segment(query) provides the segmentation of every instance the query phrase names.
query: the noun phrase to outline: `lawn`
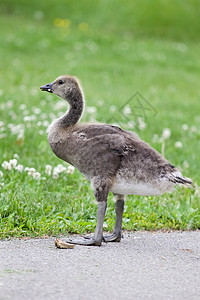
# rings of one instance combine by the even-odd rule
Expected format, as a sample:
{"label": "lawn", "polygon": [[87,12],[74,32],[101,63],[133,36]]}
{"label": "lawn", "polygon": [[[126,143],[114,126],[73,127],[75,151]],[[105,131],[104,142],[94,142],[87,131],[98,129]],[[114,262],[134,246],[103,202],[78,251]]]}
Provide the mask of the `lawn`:
{"label": "lawn", "polygon": [[[126,129],[134,130],[146,141],[165,156],[171,163],[181,168],[185,176],[192,178],[195,186],[194,190],[186,189],[177,189],[172,193],[157,197],[128,196],[126,202],[123,223],[123,230],[184,230],[200,228],[199,176],[200,122],[200,92],[199,88],[200,68],[200,41],[199,37],[200,27],[199,19],[200,11],[199,1],[166,1],[162,0],[148,1],[105,1],[72,1],[60,0],[58,4],[52,0],[47,1],[29,0],[1,0],[0,7],[0,73],[1,77],[0,96],[0,238],[12,237],[52,235],[93,231],[96,225],[96,204],[90,184],[77,170],[73,171],[69,166],[54,156],[48,144],[46,130],[51,121],[64,113],[67,109],[66,104],[53,95],[41,92],[39,87],[54,80],[57,76],[65,74],[75,75],[80,78],[86,96],[86,109],[82,120],[115,123]],[[114,203],[110,194],[104,229],[111,231],[115,222]]]}

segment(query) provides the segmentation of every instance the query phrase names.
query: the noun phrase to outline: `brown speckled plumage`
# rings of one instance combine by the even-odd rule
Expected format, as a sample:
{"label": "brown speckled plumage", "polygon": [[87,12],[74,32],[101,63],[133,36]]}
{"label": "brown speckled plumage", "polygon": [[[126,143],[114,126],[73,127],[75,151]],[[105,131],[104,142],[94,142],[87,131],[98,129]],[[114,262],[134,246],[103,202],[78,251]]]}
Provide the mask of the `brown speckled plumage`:
{"label": "brown speckled plumage", "polygon": [[[51,147],[56,156],[65,161],[75,166],[92,184],[94,190],[94,194],[98,202],[104,202],[104,206],[98,208],[99,220],[95,233],[91,243],[96,245],[100,245],[103,237],[102,230],[102,218],[104,218],[106,206],[107,196],[110,190],[116,195],[116,215],[121,214],[120,220],[116,219],[116,227],[113,235],[116,241],[121,240],[121,221],[123,209],[123,205],[118,204],[124,201],[124,195],[128,194],[151,195],[159,195],[171,189],[178,183],[191,185],[190,180],[182,176],[182,174],[156,151],[138,137],[135,133],[122,130],[122,129],[115,126],[104,124],[88,124],[78,123],[84,108],[84,94],[78,81],[75,77],[69,76],[60,76],[52,83],[41,87],[41,89],[55,94],[67,101],[69,104],[69,109],[66,114],[51,124],[48,130],[48,140]],[[90,244],[89,242],[78,242],[81,244]],[[111,241],[111,238],[107,238],[106,241]]]}

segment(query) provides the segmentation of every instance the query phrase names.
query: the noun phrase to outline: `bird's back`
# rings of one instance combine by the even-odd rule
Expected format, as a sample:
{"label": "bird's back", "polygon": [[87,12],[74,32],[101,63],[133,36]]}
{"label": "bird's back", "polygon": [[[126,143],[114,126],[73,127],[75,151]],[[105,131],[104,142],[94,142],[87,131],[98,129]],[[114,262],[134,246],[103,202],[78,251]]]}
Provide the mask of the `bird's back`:
{"label": "bird's back", "polygon": [[72,164],[76,167],[86,176],[90,179],[90,178],[99,174],[103,176],[114,176],[120,173],[122,177],[139,181],[151,181],[159,176],[163,176],[168,172],[174,171],[174,167],[169,164],[159,153],[142,140],[134,133],[123,130],[115,126],[103,124],[76,124],[75,126],[65,129],[58,129],[56,136],[61,138],[56,140],[56,142],[52,141],[51,134],[49,137],[49,142],[55,154],[62,159]]}

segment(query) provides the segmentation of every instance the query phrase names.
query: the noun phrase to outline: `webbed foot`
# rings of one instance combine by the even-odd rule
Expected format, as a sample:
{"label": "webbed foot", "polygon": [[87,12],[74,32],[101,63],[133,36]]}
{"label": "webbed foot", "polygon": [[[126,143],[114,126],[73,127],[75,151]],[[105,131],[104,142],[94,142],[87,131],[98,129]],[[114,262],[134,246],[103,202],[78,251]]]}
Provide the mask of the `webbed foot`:
{"label": "webbed foot", "polygon": [[[103,240],[103,223],[105,215],[107,204],[107,202],[106,201],[102,201],[98,203],[97,216],[97,223],[94,235],[92,236],[88,236],[80,238],[74,239],[68,239],[67,242],[71,244],[83,245],[88,246],[101,246],[101,244]],[[104,199],[107,200],[107,199],[108,198]]]}
{"label": "webbed foot", "polygon": [[121,232],[116,233],[114,232],[110,235],[104,236],[105,243],[106,242],[120,242],[123,237],[123,236]]}
{"label": "webbed foot", "polygon": [[95,239],[93,235],[92,237],[87,236],[85,237],[80,238],[82,237],[80,237],[76,239],[69,239],[65,242],[72,244],[82,245],[89,246],[101,246],[102,240],[103,239],[99,240]]}

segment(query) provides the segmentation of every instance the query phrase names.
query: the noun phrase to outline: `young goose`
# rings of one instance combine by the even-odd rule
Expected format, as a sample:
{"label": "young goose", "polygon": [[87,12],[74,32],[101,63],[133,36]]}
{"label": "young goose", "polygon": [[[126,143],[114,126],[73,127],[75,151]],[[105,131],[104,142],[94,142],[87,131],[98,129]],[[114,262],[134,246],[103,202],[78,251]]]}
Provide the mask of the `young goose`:
{"label": "young goose", "polygon": [[[80,238],[67,241],[71,243],[83,245],[96,245],[100,246],[103,240],[107,242],[120,242],[122,235],[122,219],[124,207],[124,199],[125,195],[160,195],[168,191],[172,190],[174,186],[178,184],[187,185],[192,185],[191,180],[185,177],[172,165],[156,151],[138,137],[135,133],[127,131],[115,126],[104,124],[86,124],[78,123],[84,109],[84,95],[77,77],[68,76],[61,76],[51,83],[40,87],[41,90],[53,93],[65,100],[69,103],[69,110],[61,117],[53,122],[48,129],[48,140],[51,148],[56,156],[76,167],[91,183],[94,191],[94,195],[98,203],[97,218],[97,223],[94,235],[90,238]],[[115,199],[115,204],[116,220],[113,234],[103,237],[103,225],[107,204],[107,197],[109,192],[113,192]]]}

